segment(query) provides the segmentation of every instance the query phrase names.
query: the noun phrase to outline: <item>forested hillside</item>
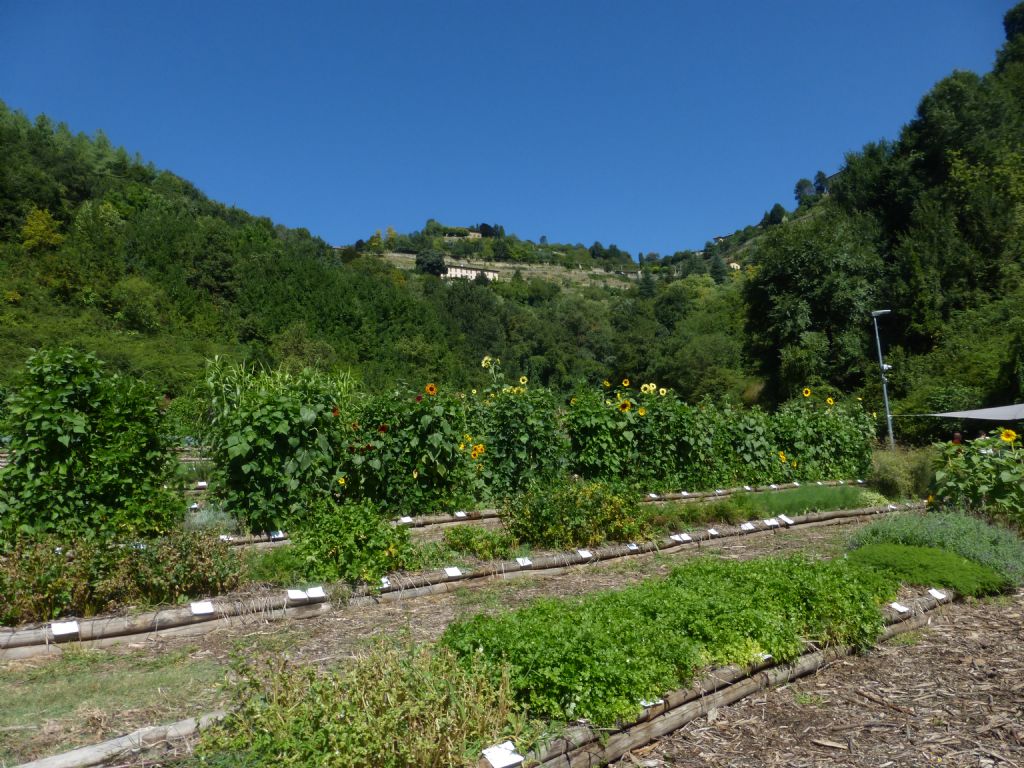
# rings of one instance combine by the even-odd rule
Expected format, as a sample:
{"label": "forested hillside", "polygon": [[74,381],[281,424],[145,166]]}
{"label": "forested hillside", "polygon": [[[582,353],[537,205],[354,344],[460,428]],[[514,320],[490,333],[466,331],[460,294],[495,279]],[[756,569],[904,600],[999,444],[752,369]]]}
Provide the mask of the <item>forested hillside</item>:
{"label": "forested hillside", "polygon": [[[427,273],[396,270],[379,257],[388,249],[450,260],[469,257],[622,271],[638,267],[631,255],[613,246],[522,241],[495,223],[453,228],[429,219],[421,232],[376,234],[344,248],[210,200],[188,182],[111,145],[102,133],[87,137],[43,116],[33,119],[0,103],[0,387],[9,381],[33,347],[61,344],[92,350],[116,368],[147,378],[173,397],[189,390],[214,354],[278,365],[347,369],[367,387],[436,380],[467,388],[485,380],[478,361],[486,354],[502,358],[504,369],[558,389],[626,377],[673,387],[685,398],[724,397],[771,404],[808,386],[837,388],[881,405],[870,310],[892,309],[882,323],[897,412],[913,413],[1020,400],[1024,392],[1024,4],[1006,15],[1007,40],[988,75],[956,72],[933,87],[896,140],[871,143],[849,156],[827,190],[821,178],[796,185],[797,209],[787,214],[778,204],[758,223],[700,252],[638,255],[643,275],[626,289],[584,288],[567,280],[445,281]],[[915,421],[900,422],[907,437],[924,436]]]}

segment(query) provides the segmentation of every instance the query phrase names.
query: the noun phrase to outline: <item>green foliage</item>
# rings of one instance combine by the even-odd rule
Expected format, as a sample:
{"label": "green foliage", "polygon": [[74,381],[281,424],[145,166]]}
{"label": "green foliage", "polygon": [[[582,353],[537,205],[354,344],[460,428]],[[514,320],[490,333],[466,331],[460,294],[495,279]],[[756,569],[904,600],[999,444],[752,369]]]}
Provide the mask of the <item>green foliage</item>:
{"label": "green foliage", "polygon": [[337,477],[339,417],[352,386],[348,376],[329,375],[306,369],[296,374],[281,370],[267,372],[228,364],[216,358],[208,364],[207,383],[211,406],[209,438],[211,454],[215,461],[217,486],[230,510],[253,531],[273,530],[304,519],[302,503],[308,494],[329,492]]}
{"label": "green foliage", "polygon": [[68,550],[66,540],[52,535],[19,536],[0,560],[0,624],[47,621],[67,615],[82,616],[139,605],[173,604],[192,598],[222,594],[238,585],[241,569],[237,553],[204,533],[173,533],[168,537],[133,543],[118,539],[80,539]]}
{"label": "green foliage", "polygon": [[305,580],[361,582],[377,582],[382,575],[403,569],[411,554],[407,528],[392,525],[384,516],[378,506],[366,500],[338,502],[329,498],[308,499],[304,524],[291,530],[295,559],[302,563]]}
{"label": "green foliage", "polygon": [[440,643],[471,663],[481,658],[492,668],[492,680],[508,673],[511,693],[531,714],[561,720],[585,717],[602,726],[636,718],[642,699],[652,700],[687,683],[703,666],[758,662],[765,652],[784,663],[803,652],[806,642],[868,646],[882,629],[877,604],[895,591],[895,581],[843,561],[815,562],[797,557],[740,562],[700,559],[676,569],[668,579],[650,581],[624,590],[565,600],[541,599],[525,608],[496,617],[482,615],[450,625]]}
{"label": "green foliage", "polygon": [[849,545],[853,549],[877,543],[890,543],[921,547],[933,547],[953,552],[969,560],[993,569],[1010,582],[1019,586],[1024,583],[1024,542],[1011,532],[962,513],[950,512],[930,512],[922,514],[911,514],[886,517],[855,533]]}
{"label": "green foliage", "polygon": [[520,734],[524,724],[514,707],[507,680],[492,682],[478,662],[461,662],[449,651],[384,640],[358,656],[348,667],[321,673],[310,667],[238,665],[234,696],[238,704],[221,723],[204,733],[198,752],[203,765],[288,766],[316,765],[331,768],[353,768],[371,765],[386,768],[421,768],[425,766],[476,766],[481,748]]}
{"label": "green foliage", "polygon": [[515,556],[518,548],[518,542],[514,537],[503,531],[495,531],[473,526],[458,526],[445,531],[444,536],[444,544],[453,551],[475,557],[482,560],[488,560],[509,559]]}
{"label": "green foliage", "polygon": [[991,568],[979,564],[944,549],[888,543],[869,544],[854,550],[847,556],[850,561],[859,565],[884,571],[906,584],[934,587],[950,587],[962,595],[976,596],[995,594],[1004,590],[1009,584],[1007,579]]}
{"label": "green foliage", "polygon": [[155,393],[123,376],[105,374],[102,365],[94,356],[70,350],[40,351],[29,357],[21,383],[6,397],[0,434],[10,435],[11,464],[0,472],[0,533],[58,532],[67,536],[124,534],[145,535],[168,530],[183,515],[184,503],[162,488],[162,482],[168,477],[170,456],[156,404]]}
{"label": "green foliage", "polygon": [[979,438],[964,445],[936,444],[934,499],[944,507],[975,512],[1024,528],[1024,454],[1019,436],[1012,430],[1003,429],[989,437]]}
{"label": "green foliage", "polygon": [[929,448],[908,449],[898,448],[894,450],[877,450],[873,452],[871,469],[868,479],[869,484],[887,498],[895,500],[908,499],[923,499],[928,495],[934,475],[932,465],[934,461],[933,449]]}
{"label": "green foliage", "polygon": [[506,500],[500,513],[506,529],[514,539],[541,546],[563,549],[596,545],[609,541],[636,541],[647,537],[649,533],[646,521],[636,500],[637,494],[634,489],[603,481],[573,481],[547,485],[539,485]]}
{"label": "green foliage", "polygon": [[430,382],[420,394],[405,390],[355,398],[347,414],[351,421],[339,418],[339,475],[335,489],[346,497],[373,500],[387,505],[389,511],[401,514],[423,514],[438,510],[450,510],[471,503],[475,490],[482,481],[482,458],[488,449],[479,436],[468,435],[464,400],[460,397],[441,390]]}

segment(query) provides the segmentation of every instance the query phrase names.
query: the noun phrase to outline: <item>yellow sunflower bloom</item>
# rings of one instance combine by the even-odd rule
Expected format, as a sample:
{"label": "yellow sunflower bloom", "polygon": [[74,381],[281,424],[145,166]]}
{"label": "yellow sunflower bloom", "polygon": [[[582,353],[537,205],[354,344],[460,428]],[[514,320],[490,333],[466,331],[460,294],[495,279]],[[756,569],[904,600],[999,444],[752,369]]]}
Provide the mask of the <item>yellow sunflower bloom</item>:
{"label": "yellow sunflower bloom", "polygon": [[491,367],[492,359],[490,356],[484,356],[481,362],[481,366],[486,369]]}
{"label": "yellow sunflower bloom", "polygon": [[667,394],[667,389],[663,387],[659,389],[659,395],[663,397]]}
{"label": "yellow sunflower bloom", "polygon": [[810,388],[805,387],[802,391],[802,395],[806,398],[811,396],[812,392]]}
{"label": "yellow sunflower bloom", "polygon": [[628,388],[630,385],[630,381],[627,377],[622,380],[622,386]]}
{"label": "yellow sunflower bloom", "polygon": [[570,400],[570,405],[574,406],[575,405],[577,404],[577,399],[576,397],[572,397]]}
{"label": "yellow sunflower bloom", "polygon": [[826,400],[827,405],[832,406],[833,406],[835,402],[833,398],[829,396]]}
{"label": "yellow sunflower bloom", "polygon": [[340,486],[345,486],[346,484],[346,479],[343,477],[339,477],[337,481]]}
{"label": "yellow sunflower bloom", "polygon": [[611,384],[608,380],[604,380],[602,383],[604,388],[610,388]]}
{"label": "yellow sunflower bloom", "polygon": [[646,415],[647,411],[644,407],[640,407],[638,410],[638,415],[642,417]]}
{"label": "yellow sunflower bloom", "polygon": [[629,411],[631,409],[632,405],[629,400],[625,400],[620,403],[618,407],[620,411],[624,413]]}
{"label": "yellow sunflower bloom", "polygon": [[1005,442],[1010,443],[1014,442],[1017,438],[1017,434],[1013,429],[1004,428],[1000,435],[1000,439]]}
{"label": "yellow sunflower bloom", "polygon": [[477,391],[476,389],[472,389],[471,392],[472,395],[475,396],[477,395]]}
{"label": "yellow sunflower bloom", "polygon": [[526,385],[528,382],[528,377],[524,375],[520,377],[519,382],[522,385]]}
{"label": "yellow sunflower bloom", "polygon": [[784,463],[788,461],[785,454],[784,451],[779,451],[778,454],[780,461]]}
{"label": "yellow sunflower bloom", "polygon": [[433,383],[428,383],[425,387],[425,392],[430,396],[434,396],[437,394],[438,390],[437,386]]}

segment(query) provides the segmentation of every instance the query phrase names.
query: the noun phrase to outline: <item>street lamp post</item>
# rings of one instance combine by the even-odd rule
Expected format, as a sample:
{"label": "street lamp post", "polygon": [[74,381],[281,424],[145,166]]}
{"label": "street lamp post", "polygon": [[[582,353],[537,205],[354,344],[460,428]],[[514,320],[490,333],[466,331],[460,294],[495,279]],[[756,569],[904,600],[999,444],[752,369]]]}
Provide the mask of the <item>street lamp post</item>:
{"label": "street lamp post", "polygon": [[890,366],[885,365],[882,354],[878,324],[878,317],[890,314],[890,309],[872,311],[871,314],[873,320],[883,393],[883,397],[885,410],[889,445],[890,449],[895,448],[892,420],[887,391],[887,380],[886,371]]}

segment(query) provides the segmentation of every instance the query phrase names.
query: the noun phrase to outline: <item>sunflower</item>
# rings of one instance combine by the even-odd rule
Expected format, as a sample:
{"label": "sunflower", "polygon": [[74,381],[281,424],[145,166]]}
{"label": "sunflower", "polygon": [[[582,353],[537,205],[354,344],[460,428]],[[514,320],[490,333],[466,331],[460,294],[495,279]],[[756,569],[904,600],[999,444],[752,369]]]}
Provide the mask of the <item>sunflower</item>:
{"label": "sunflower", "polygon": [[829,396],[826,400],[827,405],[832,406],[833,406],[835,402],[833,398]]}
{"label": "sunflower", "polygon": [[611,388],[611,383],[607,380],[603,380],[602,384],[604,388]]}
{"label": "sunflower", "polygon": [[646,394],[647,394],[649,390],[648,389],[649,385],[647,384],[641,384],[640,389],[641,393]]}
{"label": "sunflower", "polygon": [[628,388],[630,385],[630,381],[627,377],[622,380],[622,386]]}
{"label": "sunflower", "polygon": [[575,406],[577,403],[577,399],[576,397],[572,397],[570,400],[570,404],[571,406]]}
{"label": "sunflower", "polygon": [[492,363],[492,358],[488,355],[483,357],[481,362],[481,366],[486,369],[491,367]]}
{"label": "sunflower", "polygon": [[667,394],[667,389],[663,387],[659,389],[659,395],[663,397]]}
{"label": "sunflower", "polygon": [[412,477],[414,480],[418,478],[419,474],[418,470],[416,469],[415,468],[412,472]]}
{"label": "sunflower", "polygon": [[1013,429],[1004,428],[1000,435],[1000,439],[1005,442],[1010,443],[1014,442],[1017,438],[1017,434]]}
{"label": "sunflower", "polygon": [[644,407],[640,407],[638,410],[638,415],[642,417],[646,415],[647,411]]}
{"label": "sunflower", "polygon": [[484,444],[480,443],[474,446],[473,450],[479,455],[485,454],[485,448]]}
{"label": "sunflower", "polygon": [[475,389],[471,389],[471,395],[476,396],[477,394],[477,390]]}
{"label": "sunflower", "polygon": [[437,386],[433,383],[428,383],[425,387],[425,392],[430,396],[434,396],[437,394],[438,390]]}
{"label": "sunflower", "polygon": [[346,484],[346,478],[342,477],[339,477],[337,481],[340,486],[345,486]]}
{"label": "sunflower", "polygon": [[528,377],[524,375],[519,378],[519,381],[520,385],[526,385],[528,382]]}
{"label": "sunflower", "polygon": [[618,407],[619,410],[624,413],[629,411],[632,406],[630,400],[623,400]]}
{"label": "sunflower", "polygon": [[784,463],[787,462],[787,459],[784,451],[779,451],[778,454],[780,461]]}
{"label": "sunflower", "polygon": [[812,392],[810,388],[806,387],[802,389],[802,395],[806,398],[811,396]]}

